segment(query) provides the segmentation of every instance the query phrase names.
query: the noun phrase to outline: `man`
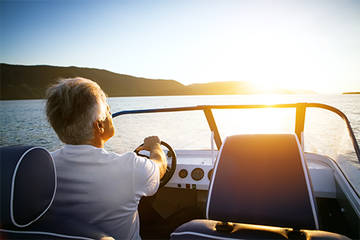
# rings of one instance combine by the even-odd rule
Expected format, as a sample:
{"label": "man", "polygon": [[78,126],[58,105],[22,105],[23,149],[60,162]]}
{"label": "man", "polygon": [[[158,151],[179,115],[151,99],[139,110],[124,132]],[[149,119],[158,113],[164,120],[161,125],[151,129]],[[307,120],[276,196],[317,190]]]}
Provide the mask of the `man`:
{"label": "man", "polygon": [[141,197],[155,194],[159,186],[159,180],[165,173],[167,164],[165,155],[160,146],[160,139],[155,136],[145,138],[144,143],[138,150],[150,150],[150,159],[142,158],[131,152],[121,155],[110,153],[103,149],[105,142],[111,138],[115,132],[109,106],[106,101],[106,96],[97,83],[90,80],[78,77],[78,78],[60,80],[59,83],[49,88],[47,92],[46,112],[48,120],[62,142],[66,144],[63,148],[52,153],[56,166],[58,181],[58,186],[53,205],[53,209],[72,214],[93,224],[117,239],[140,239],[139,230],[139,220],[137,208]]}

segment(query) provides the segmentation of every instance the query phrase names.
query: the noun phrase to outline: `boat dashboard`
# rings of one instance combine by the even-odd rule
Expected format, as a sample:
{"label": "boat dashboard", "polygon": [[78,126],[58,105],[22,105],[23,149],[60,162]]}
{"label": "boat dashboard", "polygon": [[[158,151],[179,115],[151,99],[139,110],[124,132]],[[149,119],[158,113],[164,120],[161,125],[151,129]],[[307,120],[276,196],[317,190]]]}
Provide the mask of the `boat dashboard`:
{"label": "boat dashboard", "polygon": [[[170,181],[164,186],[168,188],[185,189],[208,190],[214,169],[213,168],[219,151],[203,150],[176,150],[177,162],[176,169]],[[331,166],[332,160],[324,156],[311,153],[305,153],[305,158],[312,181],[315,197],[337,198],[334,170],[335,166]],[[171,165],[171,158],[168,157],[167,161]]]}
{"label": "boat dashboard", "polygon": [[203,151],[199,150],[195,151],[185,150],[176,151],[177,159],[177,165],[174,174],[170,180],[164,187],[169,187],[183,189],[191,189],[208,190],[209,185],[212,177],[214,163],[218,153],[218,151]]}

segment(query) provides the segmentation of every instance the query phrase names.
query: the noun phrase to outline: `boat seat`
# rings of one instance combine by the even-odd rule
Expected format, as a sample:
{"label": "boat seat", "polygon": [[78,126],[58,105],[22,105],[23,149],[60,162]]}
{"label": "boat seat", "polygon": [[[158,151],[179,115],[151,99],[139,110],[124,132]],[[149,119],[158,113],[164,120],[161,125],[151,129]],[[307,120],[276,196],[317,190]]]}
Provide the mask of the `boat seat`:
{"label": "boat seat", "polygon": [[319,230],[316,205],[310,177],[302,149],[295,134],[250,134],[248,135],[235,135],[226,138],[222,146],[214,167],[214,173],[209,188],[206,210],[206,219],[189,221],[178,228],[171,234],[171,239],[286,239],[296,237],[311,239],[324,237],[328,239],[348,239],[344,236]]}
{"label": "boat seat", "polygon": [[67,215],[55,212],[50,207],[56,193],[57,180],[54,161],[49,153],[46,149],[40,147],[26,146],[16,146],[12,147],[0,147],[1,206],[0,233],[0,239],[99,239],[110,236],[94,226],[88,223]]}

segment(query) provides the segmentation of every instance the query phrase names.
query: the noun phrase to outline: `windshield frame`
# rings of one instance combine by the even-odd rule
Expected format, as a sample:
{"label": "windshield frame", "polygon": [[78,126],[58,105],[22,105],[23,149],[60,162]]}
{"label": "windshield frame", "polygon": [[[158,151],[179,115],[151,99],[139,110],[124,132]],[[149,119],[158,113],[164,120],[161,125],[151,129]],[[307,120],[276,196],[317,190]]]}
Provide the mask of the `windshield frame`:
{"label": "windshield frame", "polygon": [[327,110],[332,112],[336,114],[342,118],[345,123],[353,146],[357,157],[358,162],[360,163],[360,149],[349,121],[347,117],[343,112],[336,108],[325,104],[315,103],[292,103],[290,104],[257,105],[202,105],[187,107],[162,108],[154,109],[150,109],[128,110],[120,111],[112,114],[113,118],[123,115],[133,114],[156,113],[172,112],[189,111],[196,111],[201,110],[204,112],[206,119],[211,131],[214,133],[214,140],[218,150],[221,148],[222,142],[220,135],[212,110],[219,109],[248,109],[271,108],[296,108],[295,125],[295,134],[297,135],[301,145],[304,144],[302,136],[304,130],[306,114],[306,108],[319,108]]}

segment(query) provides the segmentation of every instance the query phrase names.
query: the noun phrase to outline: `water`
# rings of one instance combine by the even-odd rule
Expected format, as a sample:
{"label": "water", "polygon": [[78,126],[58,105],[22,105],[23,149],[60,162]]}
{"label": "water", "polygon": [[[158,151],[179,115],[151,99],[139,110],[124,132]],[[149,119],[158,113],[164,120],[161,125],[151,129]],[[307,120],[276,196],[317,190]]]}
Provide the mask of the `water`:
{"label": "water", "polygon": [[[166,107],[177,107],[203,105],[238,104],[258,104],[281,103],[314,102],[327,104],[336,107],[345,113],[349,119],[356,136],[358,142],[360,142],[360,95],[227,95],[225,96],[169,96],[151,97],[131,97],[109,98],[108,100],[113,112],[124,110]],[[63,146],[47,122],[44,112],[44,108],[45,104],[44,100],[16,100],[14,101],[0,101],[0,117],[1,121],[0,134],[0,146],[23,145],[35,145],[44,147],[51,151],[55,150]],[[183,119],[178,119],[174,126],[181,126]],[[111,143],[107,148],[113,150]],[[176,119],[171,119],[171,122],[176,122]],[[116,126],[118,130],[122,126]]]}

